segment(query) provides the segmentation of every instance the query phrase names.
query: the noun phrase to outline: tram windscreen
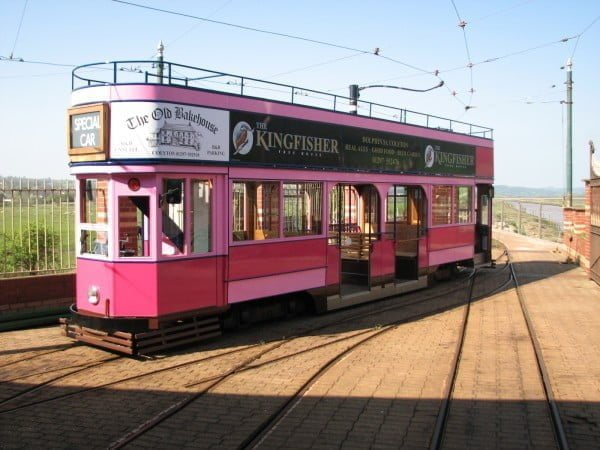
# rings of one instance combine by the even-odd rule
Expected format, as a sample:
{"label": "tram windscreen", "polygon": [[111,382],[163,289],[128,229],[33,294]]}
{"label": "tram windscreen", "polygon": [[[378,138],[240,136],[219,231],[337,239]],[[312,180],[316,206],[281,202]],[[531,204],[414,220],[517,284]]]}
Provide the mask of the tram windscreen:
{"label": "tram windscreen", "polygon": [[108,233],[108,206],[107,202],[108,196],[108,180],[104,179],[88,178],[80,179],[79,190],[80,188],[80,211],[79,215],[80,233],[80,243],[79,254],[96,255],[107,257],[109,244]]}
{"label": "tram windscreen", "polygon": [[149,196],[121,196],[118,200],[118,205],[119,211],[118,215],[119,219],[119,257],[130,257],[149,256],[149,231],[148,227],[149,219]]}
{"label": "tram windscreen", "polygon": [[180,179],[165,179],[163,182],[163,192],[160,198],[160,204],[162,212],[162,255],[175,255],[183,253],[184,247],[184,207],[185,203],[184,190],[184,180]]}

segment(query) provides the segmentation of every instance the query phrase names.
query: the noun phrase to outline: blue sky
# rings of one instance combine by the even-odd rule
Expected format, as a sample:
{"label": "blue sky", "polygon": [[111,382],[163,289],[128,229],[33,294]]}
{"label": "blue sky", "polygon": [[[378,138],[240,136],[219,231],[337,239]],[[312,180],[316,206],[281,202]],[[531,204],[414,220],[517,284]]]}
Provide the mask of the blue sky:
{"label": "blue sky", "polygon": [[[324,41],[367,52],[379,47],[381,56],[248,31],[104,0],[0,0],[0,56],[55,64],[76,65],[100,61],[153,58],[159,40],[165,41],[165,60],[345,95],[349,84],[392,84],[413,88],[426,88],[437,84],[438,79],[401,63],[429,71],[439,70],[446,87],[427,93],[374,89],[362,91],[361,99],[493,127],[495,140],[496,184],[564,187],[566,107],[559,102],[565,99],[565,71],[560,69],[573,56],[574,102],[573,178],[575,188],[588,176],[588,140],[593,139],[600,148],[600,89],[597,82],[600,71],[600,2],[589,0],[560,1],[524,0],[488,1],[455,0],[403,1],[270,1],[252,2],[237,0],[190,1],[140,0],[136,3],[231,23]],[[1,154],[0,175],[67,177],[69,173],[65,145],[65,113],[70,100],[70,67],[0,60],[0,108]],[[457,17],[466,22],[464,34]]]}

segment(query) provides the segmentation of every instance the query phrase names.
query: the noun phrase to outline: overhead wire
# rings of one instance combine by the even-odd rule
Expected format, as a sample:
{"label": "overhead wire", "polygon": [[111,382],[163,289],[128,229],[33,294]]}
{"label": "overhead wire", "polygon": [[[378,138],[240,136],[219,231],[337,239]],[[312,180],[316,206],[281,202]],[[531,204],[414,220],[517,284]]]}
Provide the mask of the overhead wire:
{"label": "overhead wire", "polygon": [[17,44],[21,29],[26,10],[28,2],[28,0],[25,0],[22,12],[17,31],[14,43],[10,54],[10,58],[12,59],[14,54],[15,49]]}
{"label": "overhead wire", "polygon": [[77,65],[71,64],[65,64],[49,62],[42,61],[38,61],[26,60],[22,58],[18,58],[18,59],[10,57],[2,56],[0,54],[0,61],[6,61],[22,63],[34,64],[54,66],[61,67],[69,67],[73,68],[78,66]]}
{"label": "overhead wire", "polygon": [[573,58],[577,49],[580,39],[594,24],[600,20],[600,15],[599,15],[581,32],[577,36],[577,38],[571,55],[571,59]]}
{"label": "overhead wire", "polygon": [[[113,2],[148,10],[177,16],[190,18],[201,21],[230,27],[248,31],[302,41],[334,48],[352,51],[361,54],[368,54],[377,56],[385,60],[413,69],[422,73],[435,76],[438,80],[443,81],[439,75],[439,71],[433,71],[422,68],[404,61],[381,54],[379,48],[372,50],[368,50],[360,49],[344,45],[306,37],[279,32],[238,24],[208,18],[187,13],[154,7],[124,0],[112,0]],[[456,97],[456,92],[451,90],[445,82],[446,89],[448,89],[455,99]],[[456,99],[464,106],[466,106],[462,100]]]}
{"label": "overhead wire", "polygon": [[[189,28],[181,34],[172,40],[167,43],[163,43],[164,49],[171,46],[178,41],[201,25],[201,22]],[[215,10],[211,12],[207,17],[210,18],[230,4],[234,0],[228,0]],[[155,56],[155,53],[149,57],[151,58]]]}
{"label": "overhead wire", "polygon": [[454,0],[451,0],[452,5],[456,14],[458,21],[458,26],[461,28],[468,62],[467,67],[469,68],[470,82],[470,95],[468,103],[465,107],[465,111],[467,111],[473,106],[471,105],[474,91],[473,78],[473,65],[471,59],[470,51],[467,37],[466,28],[467,23],[462,19]]}
{"label": "overhead wire", "polygon": [[364,52],[357,52],[352,54],[318,63],[313,64],[299,68],[271,75],[266,77],[268,79],[299,72],[302,71],[330,64],[344,60],[350,59],[359,56],[364,55]]}
{"label": "overhead wire", "polygon": [[123,0],[111,0],[114,2],[167,14],[190,18],[206,22],[254,32],[282,37],[292,39],[303,41],[356,52],[371,53],[371,52],[329,42],[273,31],[217,20],[209,18],[176,11],[153,7]]}

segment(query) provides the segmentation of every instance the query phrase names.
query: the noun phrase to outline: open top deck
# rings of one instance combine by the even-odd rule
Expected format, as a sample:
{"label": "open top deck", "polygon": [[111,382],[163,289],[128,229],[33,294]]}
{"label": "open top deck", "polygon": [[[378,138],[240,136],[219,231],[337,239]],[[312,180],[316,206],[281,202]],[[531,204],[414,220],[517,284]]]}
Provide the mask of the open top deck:
{"label": "open top deck", "polygon": [[[174,86],[223,93],[315,108],[342,113],[350,113],[350,99],[344,96],[283,84],[168,62],[162,62],[144,60],[101,62],[79,66],[72,71],[72,90],[96,86],[134,84],[146,84]],[[406,109],[358,100],[358,115],[388,121],[493,140],[493,129],[469,123],[417,112]]]}

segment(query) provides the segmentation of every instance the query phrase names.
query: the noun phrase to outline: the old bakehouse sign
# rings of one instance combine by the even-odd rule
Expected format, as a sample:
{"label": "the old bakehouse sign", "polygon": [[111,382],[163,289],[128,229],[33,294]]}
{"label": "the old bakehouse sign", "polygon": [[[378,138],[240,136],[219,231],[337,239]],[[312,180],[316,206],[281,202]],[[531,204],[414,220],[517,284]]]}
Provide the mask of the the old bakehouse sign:
{"label": "the old bakehouse sign", "polygon": [[229,112],[220,110],[162,102],[112,102],[111,107],[111,159],[157,159],[203,161],[229,161]]}

